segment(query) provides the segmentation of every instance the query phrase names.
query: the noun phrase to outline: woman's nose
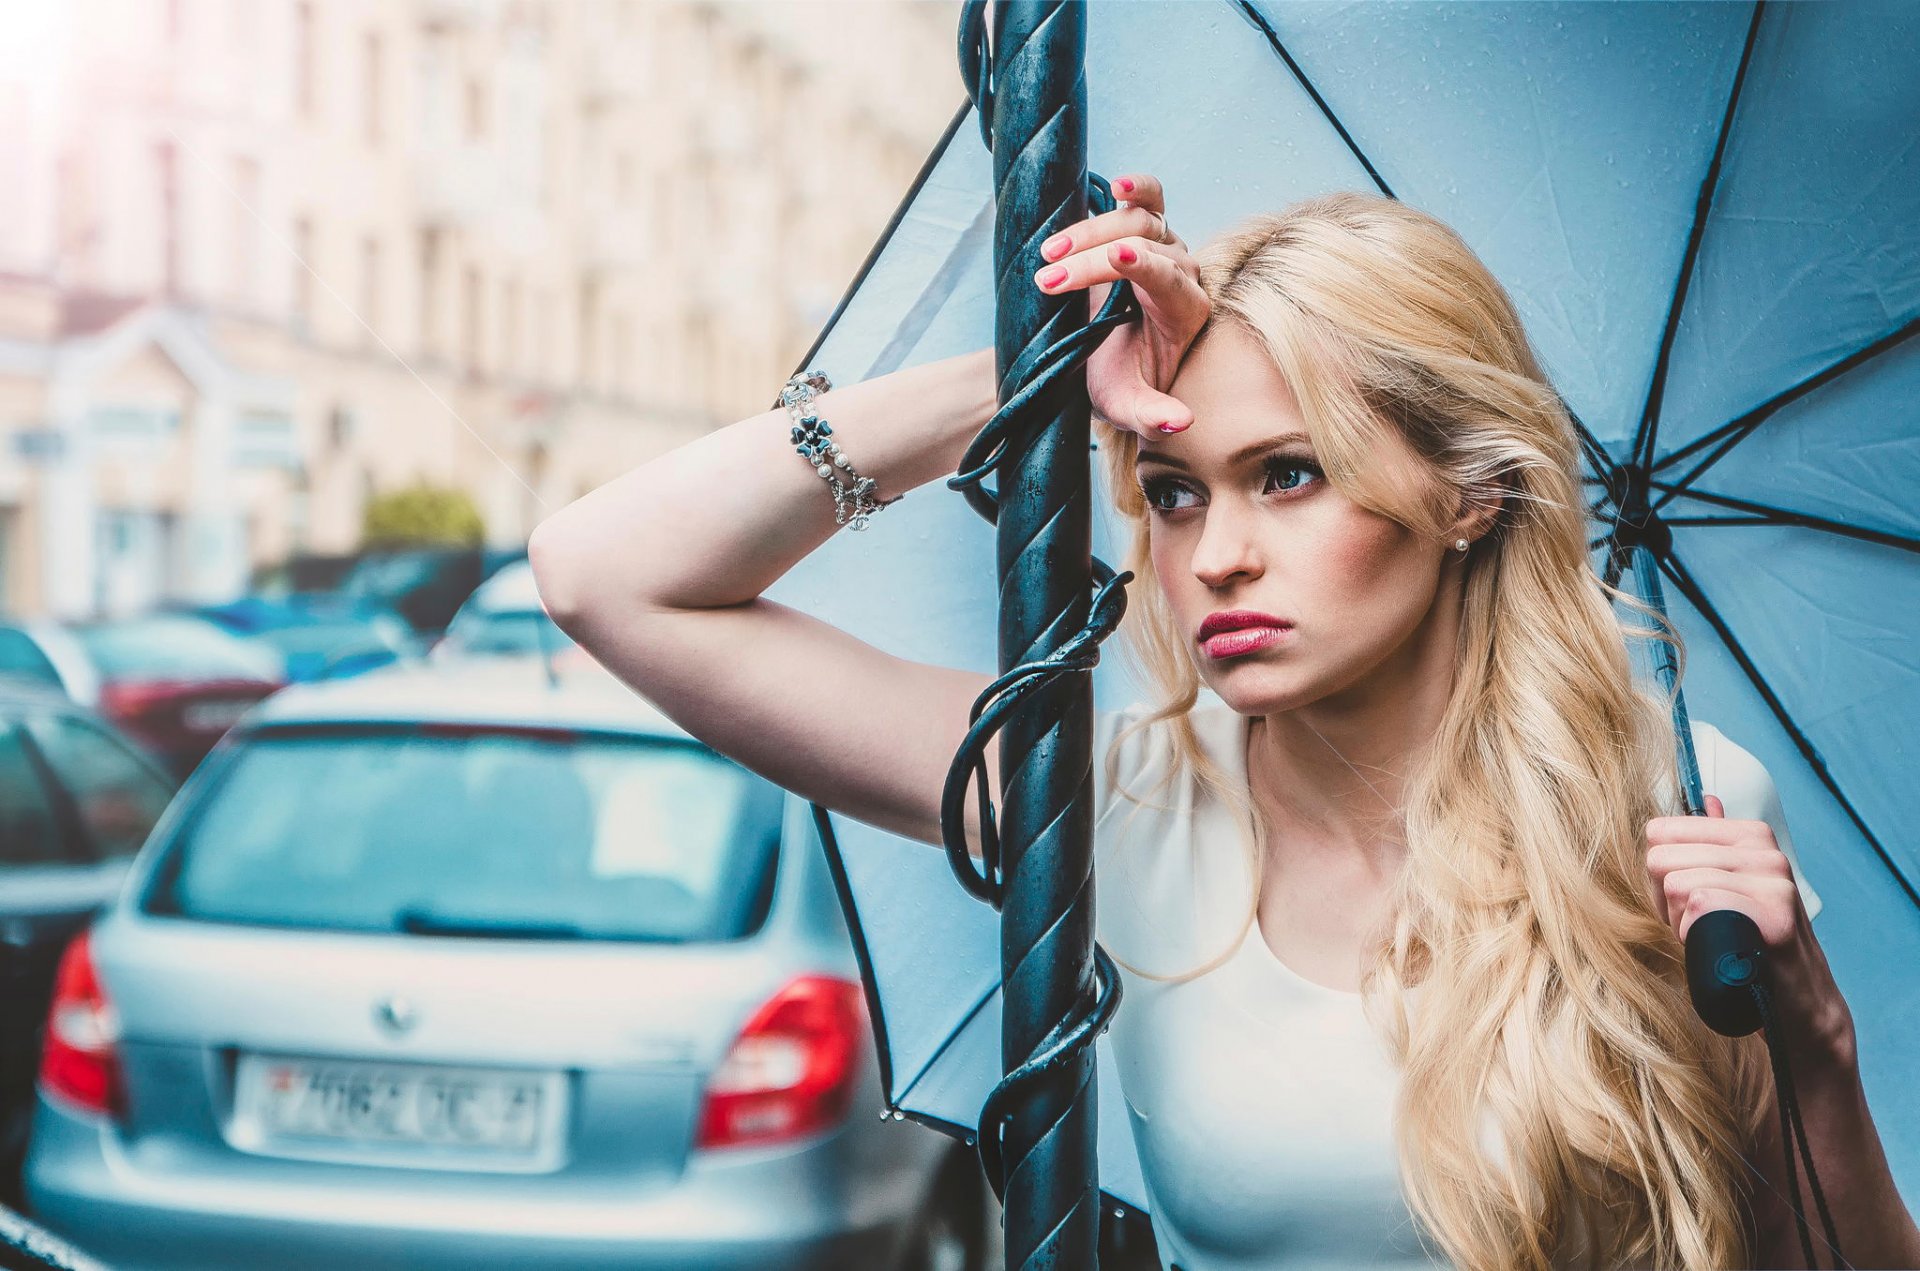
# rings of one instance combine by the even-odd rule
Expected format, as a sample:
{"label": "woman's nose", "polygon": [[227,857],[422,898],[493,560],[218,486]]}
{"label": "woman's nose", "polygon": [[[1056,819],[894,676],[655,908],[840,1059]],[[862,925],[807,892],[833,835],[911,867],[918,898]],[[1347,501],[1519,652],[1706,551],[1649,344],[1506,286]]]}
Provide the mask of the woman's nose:
{"label": "woman's nose", "polygon": [[1216,504],[1207,508],[1199,539],[1195,545],[1191,567],[1197,579],[1210,586],[1219,587],[1237,574],[1259,574],[1261,551],[1258,543],[1256,518]]}

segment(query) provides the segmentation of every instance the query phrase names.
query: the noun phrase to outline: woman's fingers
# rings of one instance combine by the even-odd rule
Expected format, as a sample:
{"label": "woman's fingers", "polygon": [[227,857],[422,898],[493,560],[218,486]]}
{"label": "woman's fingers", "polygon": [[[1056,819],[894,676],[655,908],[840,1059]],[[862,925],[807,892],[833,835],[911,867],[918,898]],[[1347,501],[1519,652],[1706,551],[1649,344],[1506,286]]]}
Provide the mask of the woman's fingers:
{"label": "woman's fingers", "polygon": [[1166,210],[1164,190],[1158,179],[1146,174],[1127,174],[1115,179],[1110,185],[1117,199],[1137,207],[1143,207],[1164,214]]}
{"label": "woman's fingers", "polygon": [[1136,235],[1130,235],[1099,246],[1076,252],[1060,262],[1041,268],[1034,276],[1036,287],[1050,294],[1060,294],[1114,281],[1123,277],[1152,289],[1174,286],[1182,276],[1195,283],[1190,259],[1184,252]]}
{"label": "woman's fingers", "polygon": [[[1045,240],[1041,246],[1041,256],[1050,261],[1060,261],[1072,254],[1093,248],[1127,235],[1135,235],[1158,242],[1163,246],[1184,248],[1172,234],[1161,213],[1146,208],[1121,207],[1076,223]],[[1174,242],[1161,242],[1170,237]]]}

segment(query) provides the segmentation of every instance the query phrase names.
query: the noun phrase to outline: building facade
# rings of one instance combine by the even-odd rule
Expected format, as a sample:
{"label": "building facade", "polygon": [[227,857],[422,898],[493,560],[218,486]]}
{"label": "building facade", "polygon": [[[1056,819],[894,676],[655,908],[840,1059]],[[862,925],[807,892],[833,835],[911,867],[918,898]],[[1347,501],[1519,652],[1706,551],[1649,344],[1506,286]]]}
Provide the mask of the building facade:
{"label": "building facade", "polygon": [[541,515],[662,450],[765,407],[823,324],[964,97],[952,51],[959,4],[938,0],[78,0],[15,24],[0,72],[0,153],[16,184],[0,215],[0,610],[69,618],[130,612],[167,599],[225,599],[259,566],[296,553],[354,549],[369,497],[418,482],[463,488],[475,498],[494,544],[520,542]]}

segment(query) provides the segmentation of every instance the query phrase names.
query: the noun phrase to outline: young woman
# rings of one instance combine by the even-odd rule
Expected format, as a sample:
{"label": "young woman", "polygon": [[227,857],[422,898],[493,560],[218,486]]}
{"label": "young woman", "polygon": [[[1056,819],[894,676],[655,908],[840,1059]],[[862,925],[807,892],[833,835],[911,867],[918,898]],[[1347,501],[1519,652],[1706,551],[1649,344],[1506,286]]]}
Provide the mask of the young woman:
{"label": "young woman", "polygon": [[[1670,636],[1621,622],[1589,559],[1576,437],[1498,283],[1451,229],[1411,206],[1365,194],[1331,194],[1248,220],[1194,255],[1168,227],[1160,183],[1143,174],[1115,182],[1126,203],[1050,239],[1034,284],[1056,295],[1131,281],[1143,317],[1109,336],[1087,368],[1107,484],[1132,530],[1130,608],[1116,642],[1146,670],[1156,701],[1094,716],[1098,937],[1130,977],[1111,1032],[1166,1265],[1197,1271],[1452,1264],[1472,1268],[1798,1265],[1768,1059],[1760,1037],[1726,1040],[1702,1025],[1687,999],[1682,938],[1699,913],[1732,906],[1752,915],[1768,941],[1820,1180],[1851,1262],[1920,1266],[1920,1235],[1901,1203],[1859,1087],[1850,1015],[1820,952],[1772,783],[1754,757],[1703,723],[1695,728],[1710,815],[1681,817],[1670,712],[1632,677],[1627,639]],[[589,652],[695,736],[806,799],[917,841],[940,843],[939,793],[987,675],[903,661],[761,594],[835,531],[834,506],[776,408],[669,452],[589,494],[538,526],[529,550],[546,607]],[[991,348],[825,392],[812,405],[882,498],[948,475],[998,405]],[[839,707],[851,695],[875,704],[851,729]]]}

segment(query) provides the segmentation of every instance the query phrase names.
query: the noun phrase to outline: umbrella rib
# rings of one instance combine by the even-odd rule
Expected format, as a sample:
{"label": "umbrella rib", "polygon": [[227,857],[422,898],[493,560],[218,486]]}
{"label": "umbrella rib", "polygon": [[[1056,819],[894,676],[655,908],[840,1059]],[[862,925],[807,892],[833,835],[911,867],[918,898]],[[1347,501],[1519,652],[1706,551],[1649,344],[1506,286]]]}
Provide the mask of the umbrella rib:
{"label": "umbrella rib", "polygon": [[[1715,446],[1715,450],[1675,483],[1679,487],[1687,487],[1781,408],[1811,393],[1831,380],[1854,369],[1920,332],[1920,315],[1868,345],[1816,372],[1741,415],[1666,456],[1654,465],[1653,471],[1665,469],[1709,446]],[[1669,496],[1654,506],[1656,510],[1670,500]]]}
{"label": "umbrella rib", "polygon": [[[1854,525],[1793,510],[1699,490],[1685,490],[1686,497],[1713,505],[1754,514],[1754,519],[1714,518],[1695,518],[1687,520],[1664,519],[1666,524],[1775,525],[1811,529],[1857,539],[1912,552],[1920,552],[1920,540]],[[1656,488],[1682,493],[1666,483],[1654,482]]]}
{"label": "umbrella rib", "polygon": [[860,922],[845,864],[829,819],[829,810],[816,802],[809,802],[810,807],[834,888],[850,928],[851,943],[859,970],[876,1044],[880,1082],[886,1101],[892,1106],[892,1067],[891,1042],[864,924]]}
{"label": "umbrella rib", "polygon": [[1892,874],[1915,906],[1920,908],[1920,892],[1891,856],[1850,800],[1842,791],[1809,739],[1794,720],[1723,618],[1676,556],[1670,553],[1659,560],[1660,567],[1709,623],[1761,696],[1772,714],[1818,777]]}
{"label": "umbrella rib", "polygon": [[1765,0],[1756,0],[1708,169],[1702,181],[1685,250],[1666,317],[1651,382],[1631,451],[1637,466],[1651,466],[1666,380],[1679,319],[1685,304],[1719,177],[1725,152],[1765,6]]}
{"label": "umbrella rib", "polygon": [[1662,517],[1662,524],[1670,527],[1689,527],[1731,525],[1776,525],[1784,523],[1775,518],[1758,516],[1741,518],[1729,517]]}
{"label": "umbrella rib", "polygon": [[1302,70],[1266,19],[1248,0],[1229,0],[1248,22],[1262,32],[1276,53],[1284,62],[1295,79],[1307,93],[1382,194],[1390,198],[1397,197],[1369,158],[1360,148],[1344,125]]}

